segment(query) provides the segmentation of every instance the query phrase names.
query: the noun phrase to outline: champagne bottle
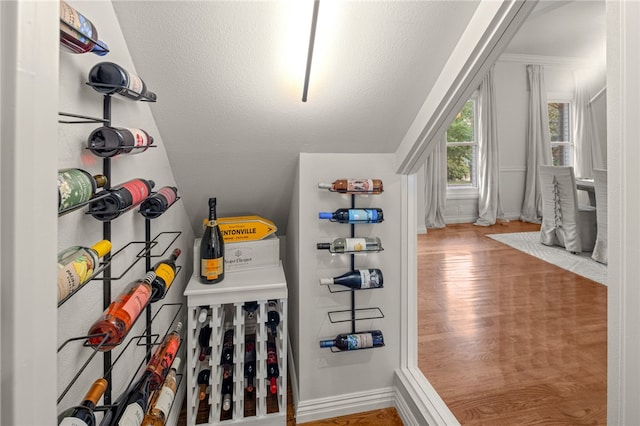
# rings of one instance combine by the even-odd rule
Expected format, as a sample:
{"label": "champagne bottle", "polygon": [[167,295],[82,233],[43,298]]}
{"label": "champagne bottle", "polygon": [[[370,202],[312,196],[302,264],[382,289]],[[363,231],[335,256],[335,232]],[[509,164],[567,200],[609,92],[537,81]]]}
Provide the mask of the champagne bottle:
{"label": "champagne bottle", "polygon": [[206,398],[206,391],[210,384],[210,373],[211,373],[210,369],[206,369],[200,371],[197,377],[197,383],[199,386],[199,400],[201,401]]}
{"label": "champagne bottle", "polygon": [[106,94],[114,94],[116,93],[133,100],[139,100],[144,99],[152,101],[156,101],[157,97],[156,94],[148,90],[146,84],[141,78],[134,74],[129,72],[122,67],[112,62],[102,62],[93,66],[89,73],[88,78],[95,91]]}
{"label": "champagne bottle", "polygon": [[180,248],[175,248],[169,258],[160,261],[152,268],[156,275],[156,276],[152,283],[153,295],[152,293],[151,303],[153,303],[164,298],[175,278],[176,270],[176,259],[180,256],[181,252]]}
{"label": "champagne bottle", "polygon": [[73,168],[71,169],[63,169],[58,172],[58,212],[66,211],[89,201],[95,194],[98,187],[104,187],[107,183],[107,177],[99,174],[94,176],[81,169]]}
{"label": "champagne bottle", "polygon": [[335,284],[342,285],[354,289],[360,289],[379,288],[383,287],[383,277],[381,269],[365,269],[363,270],[353,270],[337,277],[320,279],[320,284],[326,285]]}
{"label": "champagne bottle", "polygon": [[247,337],[245,339],[245,352],[244,367],[245,387],[246,391],[250,393],[254,391],[255,387],[256,363],[256,353],[255,342],[253,338]]}
{"label": "champagne bottle", "polygon": [[141,377],[122,394],[118,398],[112,408],[106,412],[100,424],[102,426],[140,426],[143,420],[148,405],[150,394],[150,384],[151,372],[146,370]]}
{"label": "champagne bottle", "polygon": [[144,152],[153,144],[154,139],[145,130],[134,128],[120,128],[103,126],[96,129],[89,135],[87,145],[89,149],[94,155],[105,158],[123,154],[136,154]]}
{"label": "champagne bottle", "polygon": [[335,347],[342,351],[356,350],[380,346],[384,346],[384,341],[382,333],[380,330],[375,330],[371,331],[350,334],[344,333],[338,335],[335,339],[321,340],[320,345],[321,348],[328,347]]}
{"label": "champagne bottle", "polygon": [[279,368],[277,354],[277,350],[275,340],[275,336],[269,333],[267,341],[267,358],[266,362],[267,370],[267,377],[269,381],[269,387],[270,393],[275,395],[277,392],[277,380],[279,376]]}
{"label": "champagne bottle", "polygon": [[353,224],[374,223],[378,223],[383,221],[383,212],[380,208],[360,209],[350,209],[342,208],[332,212],[319,212],[319,219],[328,219],[333,222]]}
{"label": "champagne bottle", "polygon": [[280,322],[280,318],[278,310],[277,301],[275,300],[269,300],[267,304],[267,320],[266,324],[269,328],[269,331],[275,336],[277,333],[277,328]]}
{"label": "champagne bottle", "polygon": [[177,380],[176,375],[181,362],[180,358],[175,358],[175,359],[161,389],[155,393],[149,406],[149,409],[143,420],[142,425],[145,426],[163,426],[166,422],[174,400],[177,389]]}
{"label": "champagne bottle", "polygon": [[108,253],[111,249],[111,243],[107,240],[102,240],[90,247],[74,246],[61,251],[58,255],[58,302],[62,301],[66,297],[88,281],[94,273],[100,259]]}
{"label": "champagne bottle", "polygon": [[60,43],[63,48],[69,52],[78,54],[90,52],[100,56],[104,56],[108,53],[108,49],[105,43],[98,39],[98,33],[93,23],[82,14],[65,2],[60,0]]}
{"label": "champagne bottle", "polygon": [[317,249],[326,249],[333,253],[371,252],[377,252],[383,250],[381,240],[377,237],[368,237],[364,238],[338,238],[330,243],[317,243]]}
{"label": "champagne bottle", "polygon": [[[129,284],[109,306],[104,312],[102,316],[92,325],[88,333],[90,335],[94,335],[108,333],[105,343],[100,347],[100,351],[107,351],[112,349],[121,343],[129,331],[131,327],[149,301],[151,296],[152,291],[151,284],[155,278],[155,272],[148,272],[145,277]],[[98,336],[93,336],[88,339],[90,345],[97,346],[106,338],[100,335]]]}
{"label": "champagne bottle", "polygon": [[383,192],[383,182],[379,179],[339,179],[330,184],[326,183],[319,183],[317,187],[327,189],[333,192],[337,192],[351,194],[378,194]]}
{"label": "champagne bottle", "polygon": [[159,388],[164,381],[175,358],[181,342],[180,332],[182,327],[182,323],[178,322],[173,331],[165,336],[163,341],[154,353],[146,368],[147,371],[151,372],[150,383],[150,390],[155,390]]}
{"label": "champagne bottle", "polygon": [[165,186],[158,190],[155,194],[153,194],[144,200],[140,207],[140,212],[146,219],[155,219],[165,212],[168,208],[172,206],[178,198],[177,187]]}
{"label": "champagne bottle", "polygon": [[58,425],[63,426],[95,426],[96,420],[94,410],[98,402],[106,390],[108,383],[103,377],[94,382],[85,396],[79,406],[69,408],[59,415],[58,420]]}
{"label": "champagne bottle", "polygon": [[123,213],[143,202],[150,194],[151,190],[155,184],[152,180],[138,179],[133,179],[122,184],[114,188],[109,189],[109,195],[90,203],[88,213],[100,221],[109,221],[118,217]]}
{"label": "champagne bottle", "polygon": [[208,325],[201,327],[198,337],[198,341],[200,346],[199,361],[204,361],[211,353],[210,336],[211,338],[212,328]]}
{"label": "champagne bottle", "polygon": [[224,276],[224,242],[219,228],[217,223],[216,206],[216,198],[209,198],[209,219],[203,236],[201,241],[200,252],[200,265],[201,263],[200,278],[201,282],[207,284],[214,284],[223,280]]}

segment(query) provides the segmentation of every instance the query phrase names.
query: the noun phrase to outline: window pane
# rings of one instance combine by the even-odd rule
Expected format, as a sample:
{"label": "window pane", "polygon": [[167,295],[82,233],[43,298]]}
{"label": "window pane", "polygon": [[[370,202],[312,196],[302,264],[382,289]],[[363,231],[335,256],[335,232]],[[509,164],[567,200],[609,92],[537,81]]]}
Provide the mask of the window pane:
{"label": "window pane", "polygon": [[562,141],[569,142],[569,103],[548,103],[548,109],[549,121],[550,137],[552,142],[557,142]]}
{"label": "window pane", "polygon": [[552,160],[554,166],[570,166],[570,147],[564,144],[562,145],[552,145]]}
{"label": "window pane", "polygon": [[474,141],[474,101],[468,101],[452,123],[447,132],[447,142],[469,142]]}
{"label": "window pane", "polygon": [[447,181],[449,186],[474,186],[476,177],[475,164],[476,146],[449,146],[447,149]]}

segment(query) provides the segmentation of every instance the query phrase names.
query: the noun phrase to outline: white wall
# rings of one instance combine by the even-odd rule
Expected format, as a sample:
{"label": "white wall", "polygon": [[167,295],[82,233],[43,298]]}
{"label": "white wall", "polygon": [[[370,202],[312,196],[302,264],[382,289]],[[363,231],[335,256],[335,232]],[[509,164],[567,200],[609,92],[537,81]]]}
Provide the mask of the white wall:
{"label": "white wall", "polygon": [[[287,232],[289,260],[298,259],[297,266],[287,266],[287,280],[290,291],[289,296],[292,308],[289,324],[297,324],[297,328],[290,328],[290,340],[295,359],[298,388],[297,421],[302,422],[394,405],[393,379],[395,370],[400,367],[400,297],[401,261],[400,257],[402,212],[401,193],[401,177],[393,172],[393,154],[303,154],[299,158],[299,182],[297,186],[297,205],[292,206],[291,219]],[[357,321],[357,331],[380,329],[384,334],[386,346],[382,348],[341,353],[319,348],[319,340],[334,337],[340,333],[351,332],[351,322],[331,323],[326,312],[350,309],[350,293],[330,293],[325,286],[319,285],[319,278],[337,276],[351,269],[349,255],[331,255],[327,250],[317,250],[316,243],[332,241],[336,238],[350,236],[350,225],[318,220],[318,211],[330,211],[351,206],[351,197],[317,189],[318,182],[331,182],[335,179],[366,176],[383,179],[385,191],[380,195],[356,198],[356,207],[379,207],[383,209],[385,220],[380,224],[356,225],[356,236],[379,236],[385,251],[364,256],[356,256],[356,268],[379,268],[383,270],[385,288],[356,292],[356,307],[380,307],[385,316],[381,319]]]}
{"label": "white wall", "polygon": [[[104,59],[92,54],[76,55],[60,52],[59,90],[59,111],[101,117],[103,97],[85,84],[89,68],[101,61],[112,61],[135,73],[133,64],[110,1],[104,0],[95,2],[70,2],[95,23],[101,39],[108,44],[111,51]],[[135,102],[115,95],[112,99],[112,125],[145,129],[152,136],[157,147],[137,155],[120,157],[112,160],[112,186],[139,177],[154,180],[157,188],[175,183],[162,140],[152,115],[153,103]],[[183,231],[181,235],[163,257],[168,257],[174,247],[181,247],[182,253],[176,264],[184,266],[165,299],[154,305],[154,314],[161,302],[184,302],[183,292],[186,281],[191,274],[193,232],[182,203],[179,199],[165,214],[151,222],[151,238],[163,231]],[[89,327],[103,311],[102,283],[94,280],[57,310],[58,345],[70,337],[86,335]],[[87,136],[98,124],[59,124],[57,137],[58,149],[57,168],[80,167],[93,174],[102,173],[102,161],[85,149]],[[58,218],[58,250],[74,245],[89,246],[102,238],[102,223],[85,214],[86,208]],[[131,241],[144,241],[145,219],[134,210],[114,220],[112,224],[112,240],[114,252]],[[113,373],[113,400],[119,395],[144,357],[145,348],[132,344],[115,366]],[[82,361],[86,359],[91,350],[82,346],[82,341],[66,346],[58,356],[58,393],[68,383]],[[99,354],[60,404],[59,411],[80,401],[91,382],[102,375],[102,356]],[[112,282],[112,296],[114,299],[124,287],[145,274],[145,263],[143,259],[120,280]],[[135,245],[113,260],[112,275],[117,276],[143,246]],[[153,325],[153,333],[164,334],[176,308],[165,308]],[[151,90],[157,93],[159,103],[172,101],[163,97],[162,89],[141,76]],[[136,336],[143,334],[144,318],[141,318],[129,335]],[[158,249],[153,251],[154,255],[169,246],[170,238],[161,237]],[[114,361],[122,348],[117,348],[112,351]],[[41,143],[53,143],[55,136]],[[179,314],[185,318],[186,305]],[[202,215],[206,217],[206,206],[202,206]],[[152,265],[160,259],[154,258]]]}

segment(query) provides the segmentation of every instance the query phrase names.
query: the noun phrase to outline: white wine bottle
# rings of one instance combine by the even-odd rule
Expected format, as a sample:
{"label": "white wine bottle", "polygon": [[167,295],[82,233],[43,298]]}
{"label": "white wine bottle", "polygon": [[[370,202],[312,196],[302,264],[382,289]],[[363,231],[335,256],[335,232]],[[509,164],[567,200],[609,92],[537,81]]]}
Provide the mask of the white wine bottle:
{"label": "white wine bottle", "polygon": [[320,284],[326,285],[335,284],[345,286],[354,289],[360,289],[379,288],[383,287],[383,277],[381,269],[364,269],[362,270],[353,270],[337,277],[320,279]]}
{"label": "white wine bottle", "polygon": [[317,243],[317,249],[324,249],[328,250],[332,253],[343,253],[366,252],[377,252],[383,250],[381,240],[377,237],[368,237],[364,238],[338,238],[330,243]]}
{"label": "white wine bottle", "polygon": [[204,234],[201,241],[200,252],[200,281],[205,284],[213,284],[221,282],[224,278],[224,241],[217,222],[216,205],[216,198],[209,198],[209,217]]}
{"label": "white wine bottle", "polygon": [[66,249],[58,254],[58,303],[70,294],[86,283],[90,279],[97,267],[100,258],[106,255],[111,249],[111,243],[107,240],[102,240],[90,247],[74,246]]}

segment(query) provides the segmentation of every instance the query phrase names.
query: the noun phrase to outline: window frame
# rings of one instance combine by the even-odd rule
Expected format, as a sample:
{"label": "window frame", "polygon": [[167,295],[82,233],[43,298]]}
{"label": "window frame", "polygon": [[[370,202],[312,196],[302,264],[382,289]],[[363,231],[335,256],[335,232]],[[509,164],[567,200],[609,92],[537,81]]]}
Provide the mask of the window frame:
{"label": "window frame", "polygon": [[573,97],[568,94],[548,94],[547,105],[547,112],[550,104],[567,104],[567,129],[568,141],[551,141],[551,125],[549,121],[549,137],[552,165],[553,163],[553,147],[567,146],[568,150],[568,164],[558,164],[562,166],[569,166],[573,167],[575,164],[575,143],[573,139],[573,132],[572,130],[574,117],[573,116],[573,104],[574,100]]}
{"label": "window frame", "polygon": [[478,177],[479,163],[479,104],[479,94],[476,90],[471,97],[466,101],[460,109],[460,112],[469,101],[473,102],[473,141],[457,142],[448,142],[447,134],[450,125],[443,136],[445,143],[445,151],[444,149],[445,163],[448,159],[448,146],[470,146],[475,147],[474,164],[472,168],[474,172],[471,177],[471,184],[465,185],[450,185],[447,179],[447,199],[471,199],[479,197]]}

